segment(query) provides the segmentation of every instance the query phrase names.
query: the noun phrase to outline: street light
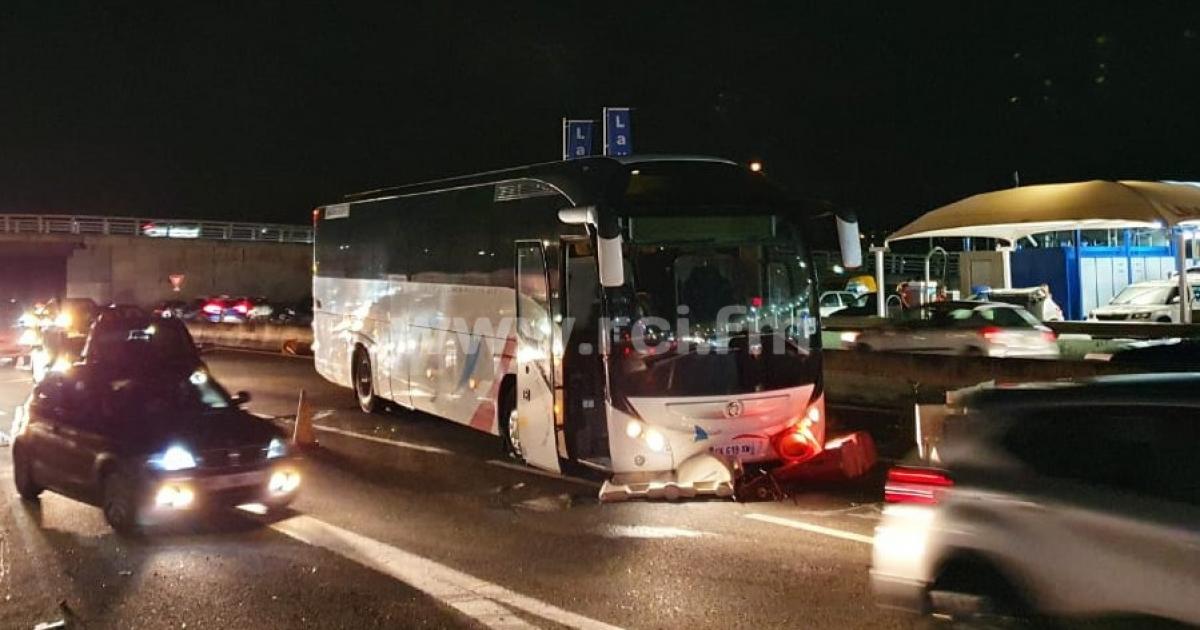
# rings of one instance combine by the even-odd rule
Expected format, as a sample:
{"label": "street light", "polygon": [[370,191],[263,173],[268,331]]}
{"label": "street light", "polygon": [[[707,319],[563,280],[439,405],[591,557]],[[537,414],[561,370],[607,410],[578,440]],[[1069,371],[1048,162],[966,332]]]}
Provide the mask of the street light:
{"label": "street light", "polygon": [[749,171],[757,173],[763,171],[763,163],[759,160],[752,160],[749,164]]}

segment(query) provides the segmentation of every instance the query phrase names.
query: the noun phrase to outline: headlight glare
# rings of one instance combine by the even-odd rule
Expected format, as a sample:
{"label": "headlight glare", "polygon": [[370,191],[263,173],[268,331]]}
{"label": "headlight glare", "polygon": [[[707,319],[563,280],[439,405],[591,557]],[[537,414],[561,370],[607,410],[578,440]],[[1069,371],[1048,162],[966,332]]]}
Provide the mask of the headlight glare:
{"label": "headlight glare", "polygon": [[282,457],[286,455],[288,450],[287,445],[284,441],[277,437],[271,440],[267,448],[266,457],[269,459]]}
{"label": "headlight glare", "polygon": [[167,471],[174,471],[195,468],[197,464],[192,453],[184,447],[179,445],[173,445],[168,448],[161,454],[151,458],[149,462],[152,466],[160,470]]}

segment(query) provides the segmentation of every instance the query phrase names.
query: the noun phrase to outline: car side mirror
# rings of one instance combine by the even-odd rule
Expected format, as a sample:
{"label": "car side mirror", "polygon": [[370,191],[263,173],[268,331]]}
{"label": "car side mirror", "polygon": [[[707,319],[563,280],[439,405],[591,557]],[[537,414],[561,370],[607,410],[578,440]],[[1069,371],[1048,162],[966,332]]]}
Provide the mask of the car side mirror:
{"label": "car side mirror", "polygon": [[250,392],[246,391],[239,391],[232,397],[232,401],[235,406],[240,406],[246,404],[250,402],[252,398]]}
{"label": "car side mirror", "polygon": [[1176,304],[1180,303],[1180,298],[1179,296],[1176,296],[1172,297],[1169,303],[1172,304]]}

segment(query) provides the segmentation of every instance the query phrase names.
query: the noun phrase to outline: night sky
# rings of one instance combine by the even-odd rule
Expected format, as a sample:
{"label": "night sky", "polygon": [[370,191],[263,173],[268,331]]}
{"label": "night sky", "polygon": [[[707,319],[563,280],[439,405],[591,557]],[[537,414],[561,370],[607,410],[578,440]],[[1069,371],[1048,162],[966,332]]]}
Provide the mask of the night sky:
{"label": "night sky", "polygon": [[634,143],[639,152],[716,154],[739,160],[762,158],[769,174],[796,192],[858,209],[871,226],[893,226],[960,196],[1012,185],[1016,169],[1023,184],[1096,178],[1200,179],[1200,2],[1053,3],[789,2],[541,2],[328,4],[228,2],[9,2],[0,3],[0,212],[49,212],[305,222],[310,208],[354,191],[559,158],[561,117],[598,117],[602,105],[634,106]]}

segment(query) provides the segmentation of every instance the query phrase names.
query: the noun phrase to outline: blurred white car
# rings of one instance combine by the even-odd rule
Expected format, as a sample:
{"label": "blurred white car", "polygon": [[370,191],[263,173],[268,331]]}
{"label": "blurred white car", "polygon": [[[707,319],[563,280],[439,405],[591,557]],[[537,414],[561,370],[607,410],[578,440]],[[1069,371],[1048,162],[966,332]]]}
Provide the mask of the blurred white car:
{"label": "blurred white car", "polygon": [[933,458],[927,441],[925,464],[892,468],[887,477],[884,514],[874,536],[871,582],[878,604],[966,622],[1050,620],[1120,620],[1139,628],[1162,622],[1200,625],[1200,458],[1195,457],[1200,431],[1200,374],[1114,376],[1089,382],[981,388],[960,400],[962,414],[947,417]]}
{"label": "blurred white car", "polygon": [[856,333],[844,333],[842,340],[847,347],[861,351],[885,351],[976,356],[1042,358],[1057,358],[1059,354],[1056,334],[1021,307],[1002,303],[959,301],[934,303],[906,311],[899,318],[891,319],[879,326]]}
{"label": "blurred white car", "polygon": [[[1090,313],[1089,319],[1103,321],[1134,321],[1168,323],[1177,323],[1179,319],[1179,295],[1177,279],[1140,282],[1128,285],[1119,293],[1111,299],[1108,305],[1097,308]],[[1190,285],[1193,295],[1193,303],[1200,303],[1200,284],[1196,283],[1200,276],[1189,274]]]}
{"label": "blurred white car", "polygon": [[820,295],[819,302],[820,316],[827,317],[834,313],[853,305],[860,299],[860,294],[849,291],[826,291]]}

